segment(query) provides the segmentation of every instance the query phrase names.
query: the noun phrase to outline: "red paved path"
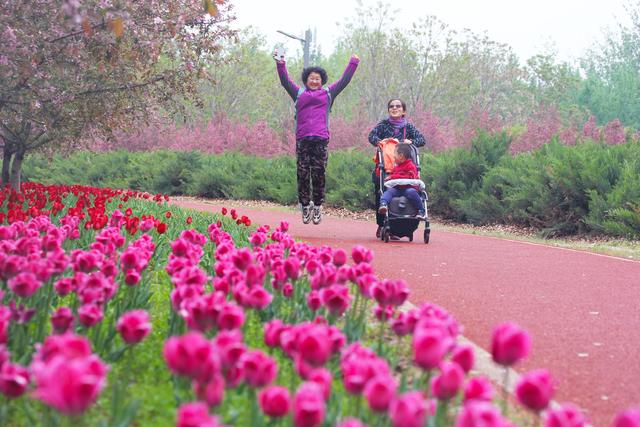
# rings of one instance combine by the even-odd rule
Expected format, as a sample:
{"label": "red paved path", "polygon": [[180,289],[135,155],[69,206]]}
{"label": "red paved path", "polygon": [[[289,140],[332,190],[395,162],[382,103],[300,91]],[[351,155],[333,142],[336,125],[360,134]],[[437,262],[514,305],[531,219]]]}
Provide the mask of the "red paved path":
{"label": "red paved path", "polygon": [[[516,367],[519,372],[542,367],[548,368],[557,382],[556,400],[560,402],[570,401],[584,408],[594,426],[609,426],[615,413],[632,405],[640,405],[640,263],[617,258],[501,239],[433,230],[430,245],[423,245],[420,231],[416,231],[414,243],[406,241],[385,244],[374,238],[375,225],[368,222],[326,217],[319,226],[301,224],[299,215],[286,212],[253,210],[238,207],[239,213],[249,216],[255,224],[277,225],[281,219],[290,221],[290,235],[316,245],[328,245],[349,250],[355,245],[366,245],[375,252],[374,267],[379,277],[400,278],[408,282],[411,289],[411,302],[417,305],[427,300],[445,307],[464,325],[464,335],[487,350],[493,326],[510,319],[527,329],[533,337],[532,353],[525,363]],[[178,201],[180,206],[220,213],[221,205]]]}

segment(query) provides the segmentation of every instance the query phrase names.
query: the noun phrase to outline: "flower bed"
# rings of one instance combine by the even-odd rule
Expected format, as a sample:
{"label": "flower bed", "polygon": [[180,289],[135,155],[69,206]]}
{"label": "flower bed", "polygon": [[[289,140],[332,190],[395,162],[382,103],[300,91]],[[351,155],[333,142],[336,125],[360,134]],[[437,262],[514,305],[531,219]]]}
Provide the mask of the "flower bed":
{"label": "flower bed", "polygon": [[[167,207],[165,196],[118,190],[25,184],[21,195],[5,189],[0,194],[0,391],[5,397],[0,404],[1,425],[60,425],[80,422],[90,425],[268,426],[280,425],[401,426],[512,426],[505,402],[486,378],[469,375],[475,361],[472,348],[456,343],[461,327],[445,309],[429,303],[408,311],[399,310],[410,294],[404,281],[377,278],[371,265],[374,253],[363,247],[355,247],[350,256],[343,250],[298,243],[287,233],[288,224],[250,228],[251,220],[232,209],[215,217]],[[516,401],[549,426],[582,426],[587,420],[573,404],[548,409],[555,388],[547,370],[536,370],[523,375],[516,388]],[[528,355],[531,343],[526,332],[510,322],[493,330],[492,359],[507,368]],[[617,426],[640,424],[640,411],[630,409],[615,420]]]}

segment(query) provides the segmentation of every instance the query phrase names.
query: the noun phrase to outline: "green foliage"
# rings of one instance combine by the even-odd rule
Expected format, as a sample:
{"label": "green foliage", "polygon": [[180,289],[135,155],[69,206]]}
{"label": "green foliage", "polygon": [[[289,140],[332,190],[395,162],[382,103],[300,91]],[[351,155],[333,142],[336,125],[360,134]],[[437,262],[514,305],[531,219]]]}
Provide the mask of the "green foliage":
{"label": "green foliage", "polygon": [[175,152],[168,161],[163,163],[163,167],[156,172],[152,184],[155,192],[172,195],[177,194],[184,194],[188,193],[187,187],[191,186],[193,171],[201,169],[203,155],[195,151],[190,152]]}
{"label": "green foliage", "polygon": [[480,131],[469,149],[461,148],[442,153],[438,155],[428,155],[423,162],[424,178],[428,184],[432,201],[430,210],[445,217],[461,221],[469,220],[467,213],[474,210],[467,206],[468,202],[478,190],[484,176],[490,169],[494,167],[507,152],[511,139],[505,132],[492,136]]}
{"label": "green foliage", "polygon": [[[493,135],[479,133],[469,149],[456,149],[437,154],[422,153],[422,175],[430,196],[429,211],[448,219],[479,224],[501,223],[522,225],[535,228],[548,235],[596,233],[635,238],[640,236],[640,141],[611,146],[602,143],[589,141],[575,146],[565,146],[555,140],[536,151],[512,156],[507,154],[511,139],[505,132]],[[29,179],[46,183],[77,183],[134,189],[156,193],[187,194],[200,197],[263,200],[289,205],[297,204],[295,159],[291,157],[263,158],[230,152],[215,156],[192,153],[159,151],[142,153],[113,152],[100,154],[79,152],[68,158],[33,156],[25,163],[25,171]],[[356,210],[373,209],[371,170],[373,165],[370,155],[356,150],[331,152],[327,170],[326,205]]]}
{"label": "green foliage", "polygon": [[370,156],[354,149],[331,153],[328,165],[326,186],[327,194],[327,203],[330,205],[339,206],[354,210],[365,208],[374,208],[374,201],[373,184],[371,180],[371,172],[374,164]]}
{"label": "green foliage", "polygon": [[226,153],[219,156],[210,156],[206,157],[201,167],[194,174],[190,193],[198,196],[214,198],[228,198],[258,200],[267,200],[285,204],[291,204],[297,199],[296,192],[295,160],[284,157],[267,159],[235,153]]}

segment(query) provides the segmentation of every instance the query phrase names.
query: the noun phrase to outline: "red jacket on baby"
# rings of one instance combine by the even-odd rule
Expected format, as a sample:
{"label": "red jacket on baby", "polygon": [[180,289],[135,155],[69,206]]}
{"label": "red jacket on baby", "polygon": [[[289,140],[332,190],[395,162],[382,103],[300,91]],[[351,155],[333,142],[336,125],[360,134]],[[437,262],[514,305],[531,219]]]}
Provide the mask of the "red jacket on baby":
{"label": "red jacket on baby", "polygon": [[405,161],[399,164],[396,164],[391,173],[385,180],[398,179],[419,179],[417,168],[411,159],[406,159]]}
{"label": "red jacket on baby", "polygon": [[[398,179],[419,179],[417,168],[413,161],[410,159],[406,159],[405,161],[399,164],[396,164],[389,176],[385,178],[385,181],[389,180]],[[414,187],[417,191],[421,189],[417,186],[410,186],[402,185],[395,188],[407,188]]]}

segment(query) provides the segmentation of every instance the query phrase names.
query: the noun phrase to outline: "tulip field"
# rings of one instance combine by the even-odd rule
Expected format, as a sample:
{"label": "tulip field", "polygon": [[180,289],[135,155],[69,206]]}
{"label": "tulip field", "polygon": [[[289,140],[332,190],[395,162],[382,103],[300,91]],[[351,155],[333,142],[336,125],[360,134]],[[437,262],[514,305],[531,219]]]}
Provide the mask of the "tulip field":
{"label": "tulip field", "polygon": [[[554,427],[586,426],[589,420],[571,403],[550,406],[555,390],[549,371],[542,369],[521,374],[514,395],[507,398],[501,386],[474,372],[474,349],[456,341],[463,328],[444,308],[425,302],[407,310],[409,291],[404,281],[377,277],[371,264],[374,254],[366,247],[355,247],[350,254],[340,248],[318,247],[293,240],[284,221],[277,228],[256,224],[230,207],[215,215],[184,210],[170,205],[168,197],[132,191],[25,183],[19,194],[7,187],[0,191],[0,425],[5,426],[277,426],[392,426],[396,427],[544,425]],[[491,345],[492,359],[507,369],[528,355],[532,344],[528,334],[515,323],[496,325]],[[640,410],[631,408],[615,417],[615,427],[640,425]]]}

